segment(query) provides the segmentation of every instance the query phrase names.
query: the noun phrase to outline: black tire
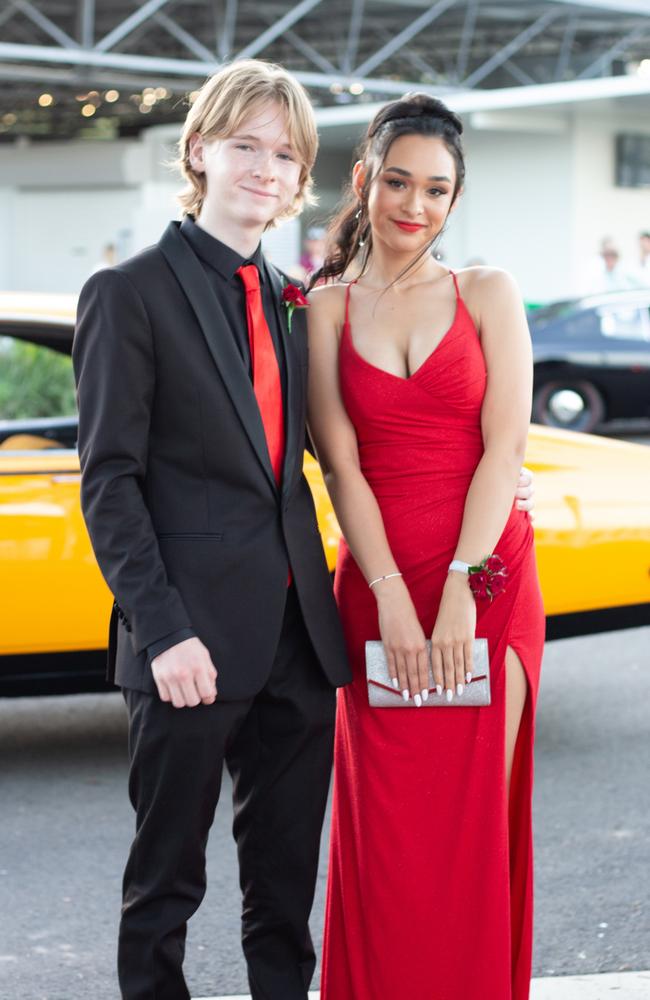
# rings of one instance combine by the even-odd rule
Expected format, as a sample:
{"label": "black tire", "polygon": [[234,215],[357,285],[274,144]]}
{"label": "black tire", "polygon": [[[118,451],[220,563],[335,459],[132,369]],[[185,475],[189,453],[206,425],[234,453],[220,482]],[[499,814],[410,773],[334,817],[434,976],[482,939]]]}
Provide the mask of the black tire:
{"label": "black tire", "polygon": [[[536,390],[533,400],[533,420],[544,425],[576,431],[590,432],[600,424],[605,417],[605,405],[602,395],[592,383],[585,381],[553,380],[545,383]],[[569,412],[563,413],[562,407],[558,405],[560,399],[559,394],[567,391],[576,395],[582,403],[582,408],[573,413]]]}

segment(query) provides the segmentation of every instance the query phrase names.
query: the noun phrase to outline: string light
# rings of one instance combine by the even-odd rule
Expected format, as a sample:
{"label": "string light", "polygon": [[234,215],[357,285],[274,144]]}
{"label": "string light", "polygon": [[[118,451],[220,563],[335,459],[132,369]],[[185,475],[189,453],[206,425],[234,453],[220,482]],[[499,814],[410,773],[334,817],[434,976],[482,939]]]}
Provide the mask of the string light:
{"label": "string light", "polygon": [[52,95],[48,93],[44,93],[39,96],[38,101],[39,105],[44,108],[52,106],[54,103],[54,99]]}
{"label": "string light", "polygon": [[82,116],[87,117],[85,118],[91,117],[95,114],[97,109],[94,104],[87,103],[82,106],[81,111]]}
{"label": "string light", "polygon": [[114,89],[111,89],[105,92],[105,100],[109,103],[113,103],[119,100],[120,94],[118,90]]}

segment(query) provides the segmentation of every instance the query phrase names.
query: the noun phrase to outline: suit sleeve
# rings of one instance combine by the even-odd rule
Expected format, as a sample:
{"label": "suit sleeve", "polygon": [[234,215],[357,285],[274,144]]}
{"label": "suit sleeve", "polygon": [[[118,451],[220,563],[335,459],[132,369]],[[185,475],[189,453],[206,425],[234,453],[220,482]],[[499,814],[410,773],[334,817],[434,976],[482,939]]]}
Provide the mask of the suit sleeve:
{"label": "suit sleeve", "polygon": [[152,331],[143,301],[128,277],[117,269],[109,269],[94,274],[86,283],[80,295],[73,347],[73,358],[79,410],[79,451],[82,474],[81,495],[82,510],[99,567],[131,628],[129,634],[136,654],[176,631],[193,628],[179,591],[170,584],[144,495],[155,372]]}

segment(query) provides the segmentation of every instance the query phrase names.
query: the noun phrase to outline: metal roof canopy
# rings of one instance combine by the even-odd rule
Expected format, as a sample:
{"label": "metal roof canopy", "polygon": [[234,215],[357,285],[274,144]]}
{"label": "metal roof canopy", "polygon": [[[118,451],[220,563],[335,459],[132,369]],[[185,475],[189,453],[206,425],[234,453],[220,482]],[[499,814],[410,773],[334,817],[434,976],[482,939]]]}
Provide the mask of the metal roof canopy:
{"label": "metal roof canopy", "polygon": [[[587,99],[590,94],[648,93],[650,89],[650,0],[318,0],[290,4],[279,0],[148,0],[140,5],[130,0],[5,0],[0,13],[0,79],[4,80],[0,124],[6,138],[16,133],[15,123],[6,124],[6,112],[25,111],[25,132],[30,133],[29,121],[59,123],[59,132],[71,134],[85,122],[72,95],[88,88],[165,86],[173,99],[148,106],[146,115],[122,94],[117,104],[107,105],[97,92],[97,120],[106,115],[134,122],[138,127],[182,118],[177,96],[192,90],[227,60],[256,56],[284,64],[309,88],[317,105],[335,105],[339,112],[416,89],[446,95],[451,105],[466,110],[481,95],[477,108],[547,103],[543,91],[555,102],[563,91],[569,100]],[[35,97],[46,87],[56,97],[54,108],[38,108]]]}

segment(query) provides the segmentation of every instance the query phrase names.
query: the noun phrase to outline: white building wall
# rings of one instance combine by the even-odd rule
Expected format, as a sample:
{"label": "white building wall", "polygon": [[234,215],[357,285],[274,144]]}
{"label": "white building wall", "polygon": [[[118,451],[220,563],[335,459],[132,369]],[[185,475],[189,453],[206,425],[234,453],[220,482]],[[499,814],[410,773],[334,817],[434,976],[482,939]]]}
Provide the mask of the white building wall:
{"label": "white building wall", "polygon": [[467,176],[465,193],[451,225],[455,242],[449,241],[450,249],[460,267],[470,258],[481,257],[487,264],[504,268],[513,273],[527,301],[542,301],[570,294],[570,239],[572,212],[572,137],[568,127],[558,131],[536,132],[469,129],[466,141]]}
{"label": "white building wall", "polygon": [[615,138],[617,134],[650,134],[650,100],[645,114],[604,113],[586,109],[576,114],[574,124],[573,192],[572,209],[573,224],[571,258],[573,264],[572,282],[579,291],[588,291],[597,261],[596,257],[602,237],[612,237],[621,254],[621,265],[627,269],[635,269],[638,264],[638,233],[650,229],[650,190],[642,188],[624,188],[615,186]]}

